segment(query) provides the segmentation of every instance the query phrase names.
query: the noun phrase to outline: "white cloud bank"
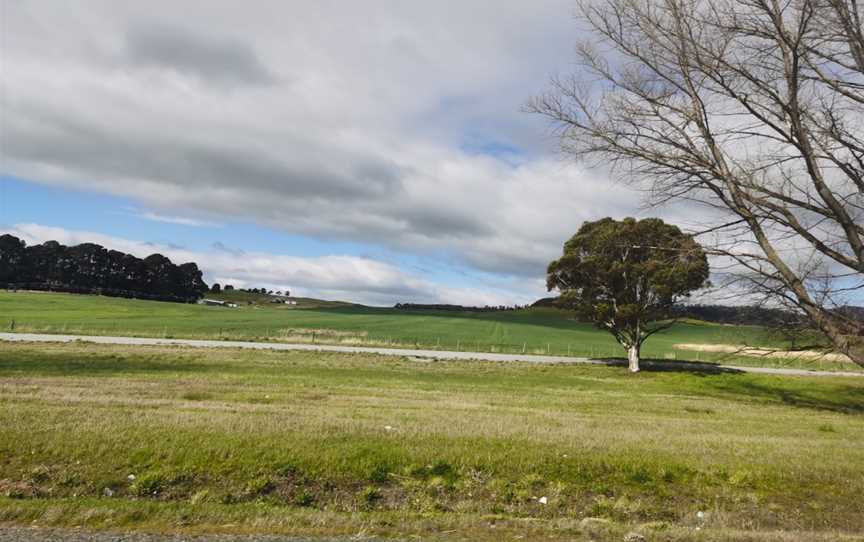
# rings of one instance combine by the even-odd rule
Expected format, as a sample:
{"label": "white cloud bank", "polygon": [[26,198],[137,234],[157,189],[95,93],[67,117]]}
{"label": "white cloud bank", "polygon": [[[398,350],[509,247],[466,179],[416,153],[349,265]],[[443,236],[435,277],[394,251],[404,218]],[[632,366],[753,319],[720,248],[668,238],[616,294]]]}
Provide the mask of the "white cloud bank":
{"label": "white cloud bank", "polygon": [[391,264],[367,258],[339,255],[315,257],[300,257],[258,252],[238,252],[216,247],[208,251],[197,251],[116,237],[88,231],[76,231],[36,224],[16,224],[8,233],[24,240],[28,245],[54,240],[66,245],[74,245],[89,242],[142,257],[159,252],[177,263],[195,261],[203,271],[209,283],[233,284],[237,287],[263,287],[276,290],[290,290],[294,295],[388,306],[398,302],[447,303],[477,306],[523,304],[532,302],[544,293],[536,281],[528,281],[517,291],[498,290],[487,288],[459,288],[437,283],[422,277],[407,273]]}
{"label": "white cloud bank", "polygon": [[[51,184],[128,197],[150,211],[153,220],[187,216],[218,223],[248,221],[295,234],[362,242],[456,261],[482,271],[537,279],[582,221],[634,213],[636,195],[556,159],[544,121],[518,111],[524,101],[545,89],[548,75],[571,66],[571,48],[577,37],[571,0],[363,1],[185,1],[124,2],[93,0],[85,4],[36,0],[4,3],[2,87],[4,96],[0,172]],[[362,265],[345,277],[349,288],[355,275],[375,283]],[[272,263],[261,261],[257,277]]]}

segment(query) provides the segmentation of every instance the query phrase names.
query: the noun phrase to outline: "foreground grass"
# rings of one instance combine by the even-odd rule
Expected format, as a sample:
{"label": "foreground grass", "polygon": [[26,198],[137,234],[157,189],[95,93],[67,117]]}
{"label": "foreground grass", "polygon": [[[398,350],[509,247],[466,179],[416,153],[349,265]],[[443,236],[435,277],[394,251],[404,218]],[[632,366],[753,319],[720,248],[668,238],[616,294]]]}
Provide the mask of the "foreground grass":
{"label": "foreground grass", "polygon": [[652,373],[630,376],[615,368],[476,363],[422,363],[375,356],[74,345],[4,345],[0,346],[0,522],[103,528],[269,531],[309,534],[368,534],[493,540],[507,533],[532,538],[617,537],[635,528],[655,540],[751,540],[833,539],[864,534],[864,382],[854,378],[783,378],[744,374]]}
{"label": "foreground grass", "polygon": [[[237,309],[68,294],[22,292],[14,293],[0,292],[0,329],[32,332],[190,338],[332,343],[450,350],[606,357],[624,356],[624,352],[610,335],[587,324],[576,323],[568,312],[545,308],[485,313],[462,313],[427,311],[414,312],[355,306],[323,306],[311,300],[304,300],[299,308],[267,303],[241,306]],[[677,350],[674,345],[683,343],[748,345],[785,347],[784,341],[760,328],[751,326],[728,326],[699,323],[683,323],[650,339],[642,353],[646,358],[706,361],[741,365],[822,369],[859,370],[855,364],[822,359],[812,360],[801,359],[793,360]],[[241,297],[260,302],[260,297],[240,292],[232,294],[235,301],[242,302]]]}

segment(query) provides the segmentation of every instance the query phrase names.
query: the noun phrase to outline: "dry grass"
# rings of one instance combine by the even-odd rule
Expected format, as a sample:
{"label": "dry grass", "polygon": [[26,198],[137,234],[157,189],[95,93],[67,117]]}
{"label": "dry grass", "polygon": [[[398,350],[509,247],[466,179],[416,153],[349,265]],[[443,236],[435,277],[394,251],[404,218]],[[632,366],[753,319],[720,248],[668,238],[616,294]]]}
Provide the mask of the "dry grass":
{"label": "dry grass", "polygon": [[864,384],[856,379],[782,378],[740,374],[652,373],[630,376],[615,368],[481,363],[419,363],[379,356],[85,345],[3,345],[0,354],[0,490],[0,521],[108,527],[213,529],[236,520],[252,529],[331,534],[431,535],[449,530],[480,540],[493,524],[504,533],[559,537],[592,536],[584,518],[606,518],[602,530],[614,538],[637,527],[655,540],[685,540],[700,528],[698,540],[755,540],[832,539],[864,533],[860,495],[864,493]]}
{"label": "dry grass", "polygon": [[674,349],[681,350],[721,353],[732,353],[745,356],[764,358],[775,358],[797,361],[823,361],[843,363],[854,367],[858,366],[847,356],[842,354],[811,350],[792,350],[757,348],[751,346],[722,344],[675,344]]}

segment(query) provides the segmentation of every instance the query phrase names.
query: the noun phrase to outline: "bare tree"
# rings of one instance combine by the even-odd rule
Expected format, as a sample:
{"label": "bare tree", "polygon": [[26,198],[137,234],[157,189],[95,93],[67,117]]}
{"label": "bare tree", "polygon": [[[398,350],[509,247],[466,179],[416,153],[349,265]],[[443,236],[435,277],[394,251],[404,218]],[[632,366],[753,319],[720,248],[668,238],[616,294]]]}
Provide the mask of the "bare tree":
{"label": "bare tree", "polygon": [[799,308],[828,337],[836,348],[864,367],[864,325],[838,308],[864,289],[864,37],[857,0],[583,0],[580,5],[581,18],[592,31],[592,40],[577,47],[581,69],[571,77],[554,79],[550,92],[529,102],[529,110],[549,116],[559,128],[563,149],[581,158],[599,158],[624,179],[648,183],[651,203],[685,199],[707,204],[720,219],[711,229],[722,233],[711,252],[732,263],[752,289]]}

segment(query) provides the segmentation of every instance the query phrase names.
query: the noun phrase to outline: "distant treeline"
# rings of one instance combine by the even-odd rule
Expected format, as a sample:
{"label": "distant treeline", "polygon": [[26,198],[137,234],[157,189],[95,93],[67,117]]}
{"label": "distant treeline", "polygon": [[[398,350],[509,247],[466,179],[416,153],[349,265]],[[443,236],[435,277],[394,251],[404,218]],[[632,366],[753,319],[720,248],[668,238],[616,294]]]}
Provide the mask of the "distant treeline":
{"label": "distant treeline", "polygon": [[803,316],[787,310],[756,306],[698,305],[679,305],[674,308],[674,315],[679,318],[691,318],[710,322],[726,324],[776,326],[795,323],[800,324]]}
{"label": "distant treeline", "polygon": [[425,304],[403,303],[397,303],[393,308],[403,310],[431,310],[442,311],[465,312],[492,312],[517,310],[523,308],[519,306],[491,306],[477,307],[446,304]]}
{"label": "distant treeline", "polygon": [[[738,325],[756,325],[773,327],[792,326],[809,326],[802,315],[785,309],[756,306],[736,306],[701,304],[679,305],[672,310],[675,318],[690,318],[715,323]],[[846,306],[836,310],[849,317],[864,321],[864,307]],[[534,303],[534,307],[557,307],[557,298],[542,298]]]}
{"label": "distant treeline", "polygon": [[[728,324],[745,325],[759,325],[779,327],[786,326],[803,326],[808,327],[812,325],[802,314],[782,309],[757,306],[688,305],[681,305],[675,308],[678,317],[694,318],[705,321]],[[850,306],[846,306],[835,309],[837,312],[853,319],[864,321],[864,307]]]}
{"label": "distant treeline", "polygon": [[839,313],[850,318],[858,320],[864,322],[864,307],[858,306],[845,306],[838,309]]}
{"label": "distant treeline", "polygon": [[[771,326],[800,321],[800,317],[794,313],[781,309],[756,306],[741,306],[707,305],[695,304],[697,305],[677,305],[673,310],[673,316],[677,318],[690,318],[715,323],[739,325],[760,325]],[[558,299],[551,297],[538,300],[533,306],[556,307]]]}
{"label": "distant treeline", "polygon": [[0,236],[0,288],[60,291],[76,293],[96,293],[110,296],[181,302],[191,302],[199,299],[208,288],[197,265],[193,262],[175,266],[166,256],[154,254],[143,259],[115,250],[109,250],[97,244],[89,243],[68,247],[55,241],[29,246],[22,240],[14,236],[7,234]]}

